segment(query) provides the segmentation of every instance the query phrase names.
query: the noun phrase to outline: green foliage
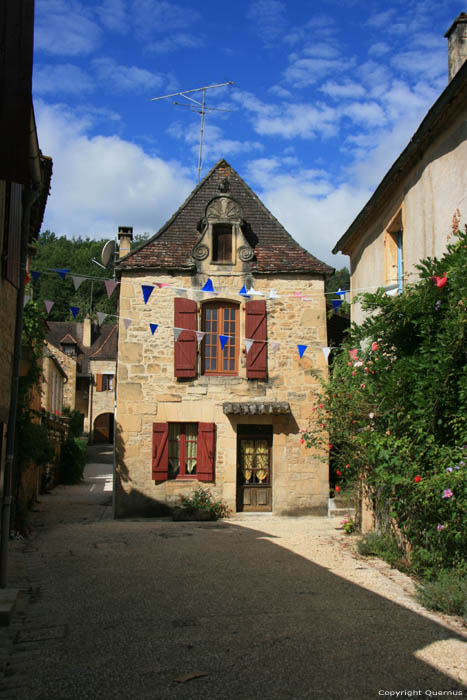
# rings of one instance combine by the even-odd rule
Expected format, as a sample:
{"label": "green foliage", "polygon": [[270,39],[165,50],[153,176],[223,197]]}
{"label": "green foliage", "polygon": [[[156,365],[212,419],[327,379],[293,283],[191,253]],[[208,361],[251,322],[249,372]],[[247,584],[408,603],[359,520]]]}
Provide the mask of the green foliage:
{"label": "green foliage", "polygon": [[385,534],[378,532],[370,532],[363,536],[357,543],[357,549],[360,554],[364,556],[375,556],[382,559],[392,566],[402,570],[408,566],[404,553],[396,539],[389,534]]}
{"label": "green foliage", "polygon": [[47,429],[46,425],[39,423],[32,422],[30,412],[23,411],[17,421],[18,438],[17,449],[18,463],[21,470],[26,469],[32,461],[39,467],[47,464],[53,462],[55,454],[55,449],[53,443],[49,442]]}
{"label": "green foliage", "polygon": [[343,290],[350,290],[350,275],[349,271],[347,267],[344,267],[338,270],[335,270],[334,274],[326,281],[326,293],[330,293],[335,292],[340,289]]}
{"label": "green foliage", "polygon": [[[467,277],[467,232],[457,231],[442,260],[428,259],[419,264],[420,279],[395,297],[386,296],[383,289],[361,296],[361,302],[368,315],[361,325],[352,325],[349,339],[339,352],[334,352],[330,381],[324,384],[314,406],[316,420],[303,437],[308,446],[322,454],[330,444],[331,461],[337,490],[361,478],[374,508],[378,527],[383,530],[395,522],[403,542],[410,545],[412,565],[422,574],[431,575],[443,568],[466,566],[465,534],[467,527]],[[448,280],[438,288],[435,276]]]}
{"label": "green foliage", "polygon": [[230,515],[230,511],[227,505],[221,500],[215,501],[209,489],[201,486],[198,486],[191,494],[190,496],[181,496],[180,498],[182,507],[187,509],[191,513],[195,513],[195,511],[200,510],[209,512],[214,520],[227,517]]}
{"label": "green foliage", "polygon": [[83,435],[84,420],[84,416],[79,410],[75,409],[71,410],[69,406],[65,406],[63,409],[63,415],[64,415],[70,418],[68,433],[70,438],[79,438]]}
{"label": "green foliage", "polygon": [[[93,257],[100,262],[100,256],[105,241],[79,238],[68,239],[64,236],[58,237],[52,232],[44,231],[37,242],[36,253],[32,262],[32,270],[43,272],[37,281],[32,282],[34,299],[42,309],[44,300],[50,300],[55,302],[48,319],[52,321],[82,321],[88,313],[94,314],[99,311],[109,314],[116,314],[117,294],[116,290],[108,300],[104,280],[112,278],[112,269],[104,269],[91,262]],[[85,280],[76,291],[70,274],[63,281],[55,269],[69,269],[70,273],[95,278]],[[80,310],[75,320],[70,310],[70,306],[77,306]]]}
{"label": "green foliage", "polygon": [[87,444],[85,440],[69,437],[62,445],[61,451],[60,472],[60,479],[63,484],[75,484],[82,480],[84,469],[86,462],[86,456]]}
{"label": "green foliage", "polygon": [[447,614],[458,615],[462,617],[467,623],[467,575],[459,576],[458,572],[449,570],[442,570],[434,581],[426,581],[417,587],[417,597],[420,603],[430,610],[436,610]]}
{"label": "green foliage", "polygon": [[356,524],[354,520],[351,516],[347,514],[341,522],[341,526],[344,531],[349,535],[353,533],[356,529]]}

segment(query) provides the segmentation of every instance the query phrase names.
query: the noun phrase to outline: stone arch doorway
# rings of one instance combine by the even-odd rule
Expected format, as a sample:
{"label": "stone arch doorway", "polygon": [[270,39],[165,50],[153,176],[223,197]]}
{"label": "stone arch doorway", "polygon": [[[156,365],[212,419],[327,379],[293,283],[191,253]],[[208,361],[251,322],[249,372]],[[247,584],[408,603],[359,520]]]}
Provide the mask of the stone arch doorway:
{"label": "stone arch doorway", "polygon": [[96,418],[94,422],[93,435],[93,443],[113,443],[114,433],[114,415],[111,413],[103,413]]}

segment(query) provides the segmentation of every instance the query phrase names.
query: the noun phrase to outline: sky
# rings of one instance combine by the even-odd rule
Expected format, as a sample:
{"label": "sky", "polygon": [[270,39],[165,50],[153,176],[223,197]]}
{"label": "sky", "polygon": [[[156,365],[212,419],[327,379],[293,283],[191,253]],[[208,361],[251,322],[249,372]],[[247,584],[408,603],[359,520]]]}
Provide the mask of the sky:
{"label": "sky", "polygon": [[[306,250],[337,269],[348,264],[348,257],[330,253],[407,143],[448,80],[446,31],[465,6],[456,0],[238,0],[234,3],[205,0],[201,4],[188,0],[36,0],[33,93],[40,148],[53,159],[53,178],[43,226],[59,236],[115,239],[118,226],[133,226],[134,232],[154,234],[167,221],[197,184],[200,126],[199,108],[184,96],[153,101],[154,97],[232,81],[234,85],[206,90],[206,115],[201,177],[205,176],[217,161],[224,157],[291,234]],[[200,101],[202,92],[189,94]]]}

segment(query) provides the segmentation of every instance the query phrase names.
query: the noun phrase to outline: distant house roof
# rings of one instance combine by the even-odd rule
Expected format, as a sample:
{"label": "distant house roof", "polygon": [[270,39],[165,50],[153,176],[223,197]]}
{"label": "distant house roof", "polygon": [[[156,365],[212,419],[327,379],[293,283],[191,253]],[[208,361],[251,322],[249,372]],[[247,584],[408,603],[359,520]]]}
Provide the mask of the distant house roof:
{"label": "distant house roof", "polygon": [[350,242],[358,235],[360,231],[397,187],[415,164],[419,162],[424,153],[437,136],[445,130],[448,119],[467,106],[467,61],[459,70],[426,115],[409,143],[386,174],[372,196],[343,235],[338,241],[332,251],[335,255],[341,250],[344,254],[348,254]]}
{"label": "distant house roof", "polygon": [[270,212],[251,189],[228,163],[222,158],[198,185],[175,213],[152,238],[118,261],[116,266],[117,270],[157,269],[176,270],[195,270],[195,262],[191,257],[191,253],[199,237],[200,223],[205,215],[207,205],[215,198],[222,195],[222,183],[228,180],[228,196],[240,205],[243,211],[244,226],[242,227],[245,237],[254,250],[255,256],[251,264],[251,272],[256,273],[314,273],[329,276],[334,269],[316,258],[299,245]]}
{"label": "distant house roof", "polygon": [[89,376],[90,372],[89,363],[90,359],[97,360],[116,360],[117,354],[117,325],[113,324],[98,326],[95,323],[92,327],[92,343],[90,347],[83,346],[83,322],[54,322],[48,321],[47,325],[46,340],[53,346],[62,351],[62,344],[76,343],[77,358],[77,372],[78,376]]}

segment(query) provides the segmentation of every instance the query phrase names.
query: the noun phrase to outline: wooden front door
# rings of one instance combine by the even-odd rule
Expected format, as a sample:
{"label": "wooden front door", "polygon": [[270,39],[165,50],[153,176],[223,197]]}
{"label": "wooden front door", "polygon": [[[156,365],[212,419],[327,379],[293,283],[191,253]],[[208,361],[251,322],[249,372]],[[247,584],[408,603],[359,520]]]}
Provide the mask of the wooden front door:
{"label": "wooden front door", "polygon": [[270,426],[256,426],[252,426],[248,435],[244,433],[238,435],[238,448],[237,453],[238,457],[237,476],[237,511],[272,511],[272,475],[271,470],[272,458],[272,431]]}
{"label": "wooden front door", "polygon": [[113,442],[114,418],[113,414],[109,413],[105,413],[97,417],[94,423],[94,442],[99,443],[109,443]]}

